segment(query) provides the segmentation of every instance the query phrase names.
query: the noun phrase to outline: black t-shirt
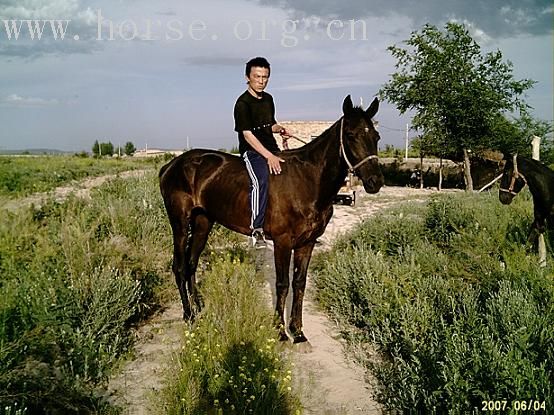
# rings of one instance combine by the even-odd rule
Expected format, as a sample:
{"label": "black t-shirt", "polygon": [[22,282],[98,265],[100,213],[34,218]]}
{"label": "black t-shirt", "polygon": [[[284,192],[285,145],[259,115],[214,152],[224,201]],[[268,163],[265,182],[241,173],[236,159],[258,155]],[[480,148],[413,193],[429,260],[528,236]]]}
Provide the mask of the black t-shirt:
{"label": "black t-shirt", "polygon": [[239,151],[242,155],[248,150],[255,151],[248,143],[244,137],[243,131],[251,131],[266,149],[273,153],[280,151],[275,139],[271,130],[271,126],[276,124],[275,117],[275,109],[272,96],[268,93],[262,92],[262,99],[256,98],[246,91],[237,99],[234,109],[235,131],[238,131],[239,147]]}

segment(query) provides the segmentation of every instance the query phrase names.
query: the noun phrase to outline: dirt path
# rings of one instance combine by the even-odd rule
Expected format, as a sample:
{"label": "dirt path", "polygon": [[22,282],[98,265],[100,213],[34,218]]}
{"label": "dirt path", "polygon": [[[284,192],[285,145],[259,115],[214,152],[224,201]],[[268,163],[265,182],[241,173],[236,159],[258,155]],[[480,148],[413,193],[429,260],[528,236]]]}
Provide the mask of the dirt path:
{"label": "dirt path", "polygon": [[67,185],[59,187],[50,192],[36,193],[29,196],[12,200],[5,202],[2,208],[13,211],[26,206],[34,205],[38,207],[47,200],[51,198],[57,201],[64,201],[70,194],[74,194],[78,197],[85,198],[90,198],[90,190],[103,184],[109,180],[118,177],[122,178],[141,177],[150,169],[142,169],[126,171],[120,173],[101,176],[88,178],[81,181],[73,182]]}
{"label": "dirt path", "polygon": [[[374,381],[365,370],[348,359],[344,352],[344,342],[337,327],[317,306],[313,299],[314,290],[309,274],[303,311],[304,332],[310,341],[310,345],[306,348],[301,346],[292,356],[295,363],[294,378],[302,395],[306,413],[315,415],[360,414],[377,415],[382,413],[380,407],[372,398],[371,385]],[[359,197],[354,207],[335,205],[333,218],[328,225],[325,233],[320,239],[314,253],[326,252],[339,235],[349,232],[354,226],[383,209],[399,203],[419,203],[429,197],[434,192],[407,188],[385,187],[376,195],[369,195],[358,189]],[[264,256],[264,270],[268,284],[267,288],[271,293],[275,303],[275,273],[273,265],[273,250],[271,244]],[[291,296],[289,291],[286,315],[290,314]],[[292,346],[293,351],[298,346]]]}
{"label": "dirt path", "polygon": [[[362,414],[377,415],[382,413],[376,402],[371,399],[372,393],[369,389],[371,382],[362,368],[348,361],[344,353],[344,346],[337,328],[316,306],[311,296],[313,290],[308,276],[307,295],[304,308],[304,330],[312,345],[309,353],[294,352],[296,382],[304,399],[307,414],[327,415],[344,414]],[[125,415],[145,415],[154,413],[150,406],[151,396],[161,389],[164,367],[170,360],[172,353],[178,349],[183,327],[180,302],[174,302],[162,313],[140,328],[136,334],[135,359],[127,363],[116,377],[111,380],[109,389],[110,399],[113,403],[123,406]],[[335,206],[335,213],[315,252],[327,250],[339,234],[346,233],[362,220],[385,208],[401,202],[418,203],[427,199],[434,191],[390,187],[382,189],[378,195],[368,195],[361,191],[355,207]],[[275,278],[271,245],[255,259],[259,268],[263,268],[267,280],[268,300],[273,296]]]}

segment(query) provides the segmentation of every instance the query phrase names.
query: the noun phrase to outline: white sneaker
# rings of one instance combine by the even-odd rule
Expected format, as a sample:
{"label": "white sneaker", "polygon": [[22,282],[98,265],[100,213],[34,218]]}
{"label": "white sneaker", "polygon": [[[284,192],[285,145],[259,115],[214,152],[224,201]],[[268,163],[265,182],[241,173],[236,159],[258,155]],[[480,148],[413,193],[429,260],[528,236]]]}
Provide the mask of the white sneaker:
{"label": "white sneaker", "polygon": [[264,248],[268,245],[267,244],[263,230],[263,229],[259,228],[255,228],[257,229],[254,229],[251,236],[252,240],[252,246],[257,249]]}

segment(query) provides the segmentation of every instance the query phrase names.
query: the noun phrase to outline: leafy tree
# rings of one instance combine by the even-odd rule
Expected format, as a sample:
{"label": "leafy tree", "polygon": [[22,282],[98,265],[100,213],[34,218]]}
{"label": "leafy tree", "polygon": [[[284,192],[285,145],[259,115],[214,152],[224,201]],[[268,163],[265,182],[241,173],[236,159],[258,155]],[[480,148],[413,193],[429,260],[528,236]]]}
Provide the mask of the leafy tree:
{"label": "leafy tree", "polygon": [[522,110],[527,107],[520,96],[536,82],[529,80],[513,80],[511,61],[503,62],[501,52],[497,51],[483,55],[479,46],[472,38],[464,25],[449,22],[442,31],[431,25],[425,25],[420,32],[414,32],[406,42],[407,48],[392,46],[387,48],[397,60],[396,66],[397,72],[392,75],[392,79],[381,88],[380,95],[397,106],[401,113],[411,110],[415,113],[412,126],[423,131],[422,138],[437,141],[444,155],[455,160],[464,160],[466,188],[472,191],[472,184],[469,160],[469,152],[478,152],[489,147],[493,131],[501,115],[506,111]]}
{"label": "leafy tree", "polygon": [[136,149],[135,145],[131,142],[130,141],[126,143],[124,147],[124,152],[127,156],[131,156],[135,153]]}
{"label": "leafy tree", "polygon": [[95,140],[95,141],[92,148],[93,156],[95,157],[99,157],[100,150],[100,146],[98,140]]}
{"label": "leafy tree", "polygon": [[112,143],[110,142],[106,142],[108,143],[101,143],[100,146],[101,151],[101,155],[107,155],[112,156],[114,153],[114,147]]}
{"label": "leafy tree", "polygon": [[541,160],[549,164],[554,162],[554,149],[552,137],[553,127],[551,122],[533,118],[526,110],[522,110],[518,118],[509,119],[502,115],[495,120],[490,139],[492,148],[496,148],[506,154],[520,153],[531,156],[531,143],[534,136],[541,137]]}
{"label": "leafy tree", "polygon": [[[541,160],[548,164],[554,163],[554,144],[552,134],[554,130],[552,122],[547,121],[534,118],[526,111],[522,111],[520,117],[515,119],[514,123],[518,131],[521,138],[523,139],[527,149],[530,149],[530,142],[535,135],[541,138]],[[516,151],[523,152],[521,148],[516,148]]]}

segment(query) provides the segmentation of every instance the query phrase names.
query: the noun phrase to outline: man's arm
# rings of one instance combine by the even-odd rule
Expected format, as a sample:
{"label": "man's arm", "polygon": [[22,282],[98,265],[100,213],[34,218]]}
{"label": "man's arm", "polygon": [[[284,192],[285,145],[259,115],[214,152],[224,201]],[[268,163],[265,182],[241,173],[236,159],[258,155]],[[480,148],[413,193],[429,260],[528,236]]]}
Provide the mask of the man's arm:
{"label": "man's arm", "polygon": [[245,138],[245,139],[252,148],[260,154],[267,159],[268,164],[270,173],[275,174],[280,174],[281,172],[280,162],[284,162],[284,160],[276,156],[265,148],[262,144],[250,130],[246,130],[242,132]]}

